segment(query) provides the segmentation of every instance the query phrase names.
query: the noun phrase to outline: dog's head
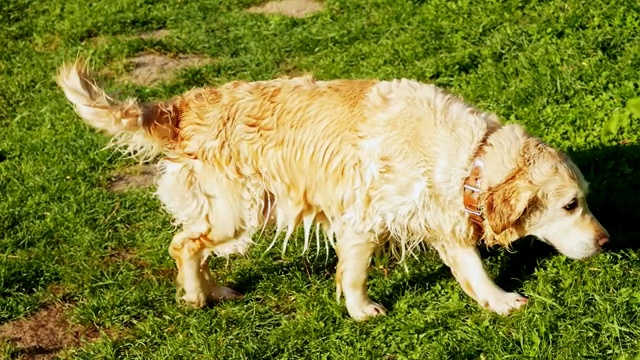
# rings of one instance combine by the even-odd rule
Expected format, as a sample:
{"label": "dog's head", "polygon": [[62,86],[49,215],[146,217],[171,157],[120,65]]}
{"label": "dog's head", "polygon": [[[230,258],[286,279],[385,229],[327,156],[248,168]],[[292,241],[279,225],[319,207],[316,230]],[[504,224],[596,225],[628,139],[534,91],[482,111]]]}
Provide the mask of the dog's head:
{"label": "dog's head", "polygon": [[588,185],[580,171],[568,157],[533,138],[527,138],[518,155],[517,166],[509,175],[506,180],[489,189],[485,202],[485,218],[493,234],[500,234],[508,230],[519,235],[533,235],[555,247],[561,253],[571,258],[581,259],[596,255],[610,238],[608,233],[589,210],[586,199]]}

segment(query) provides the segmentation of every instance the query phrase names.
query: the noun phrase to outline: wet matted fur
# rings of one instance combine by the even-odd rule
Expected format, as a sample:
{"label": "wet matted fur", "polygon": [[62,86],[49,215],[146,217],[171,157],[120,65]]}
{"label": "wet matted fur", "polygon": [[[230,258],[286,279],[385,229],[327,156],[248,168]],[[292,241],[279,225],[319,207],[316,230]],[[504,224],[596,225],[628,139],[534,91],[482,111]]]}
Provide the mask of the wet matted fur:
{"label": "wet matted fur", "polygon": [[[252,82],[235,81],[218,87],[197,88],[163,103],[140,104],[132,98],[122,102],[111,99],[97,87],[80,63],[62,67],[57,80],[80,116],[89,124],[113,136],[112,144],[131,154],[149,158],[161,154],[157,195],[180,229],[168,248],[178,267],[177,287],[182,300],[199,307],[208,301],[237,295],[233,290],[217,285],[207,266],[207,256],[244,253],[252,243],[253,235],[272,221],[286,243],[297,225],[304,228],[305,251],[314,237],[317,243],[323,235],[335,249],[339,260],[336,275],[338,300],[343,294],[350,316],[359,320],[386,312],[384,308],[369,298],[366,287],[370,259],[377,247],[387,243],[400,258],[424,244],[435,247],[466,293],[486,308],[505,315],[527,302],[520,294],[502,291],[487,275],[476,247],[479,243],[506,245],[525,235],[535,235],[571,258],[585,258],[597,254],[608,239],[608,233],[591,214],[586,203],[587,183],[571,159],[526,133],[519,124],[502,125],[494,115],[479,110],[432,85],[404,79],[391,81],[357,80],[318,81],[309,76]],[[463,204],[463,185],[475,161],[482,161],[479,204],[484,213],[480,232],[471,222]]]}

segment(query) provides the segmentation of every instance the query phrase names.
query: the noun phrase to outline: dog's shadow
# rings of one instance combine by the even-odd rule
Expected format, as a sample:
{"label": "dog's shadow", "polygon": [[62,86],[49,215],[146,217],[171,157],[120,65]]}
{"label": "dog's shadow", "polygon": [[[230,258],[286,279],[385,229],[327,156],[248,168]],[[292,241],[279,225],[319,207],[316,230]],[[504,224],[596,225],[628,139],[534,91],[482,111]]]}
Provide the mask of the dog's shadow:
{"label": "dog's shadow", "polygon": [[617,252],[625,249],[640,250],[640,243],[638,239],[640,235],[640,145],[620,145],[615,146],[594,149],[587,151],[569,152],[569,154],[582,171],[586,179],[590,182],[588,199],[590,208],[594,215],[609,232],[611,239],[606,249]]}
{"label": "dog's shadow", "polygon": [[500,254],[505,254],[499,261],[498,266],[498,275],[494,280],[496,284],[506,291],[518,291],[524,281],[530,277],[543,263],[545,259],[549,258],[558,254],[554,248],[532,237],[525,237],[514,242],[508,250],[497,248],[485,249],[487,248],[480,248],[483,259],[490,259]]}
{"label": "dog's shadow", "polygon": [[334,253],[330,253],[325,259],[325,253],[318,257],[293,255],[294,256],[287,256],[286,260],[279,257],[271,258],[267,261],[261,257],[259,266],[253,266],[245,267],[236,274],[236,278],[234,282],[231,286],[237,291],[243,294],[251,293],[255,291],[258,284],[262,281],[267,281],[275,276],[286,276],[293,273],[303,273],[309,278],[321,278],[326,280],[330,280],[335,272],[337,262],[337,258]]}

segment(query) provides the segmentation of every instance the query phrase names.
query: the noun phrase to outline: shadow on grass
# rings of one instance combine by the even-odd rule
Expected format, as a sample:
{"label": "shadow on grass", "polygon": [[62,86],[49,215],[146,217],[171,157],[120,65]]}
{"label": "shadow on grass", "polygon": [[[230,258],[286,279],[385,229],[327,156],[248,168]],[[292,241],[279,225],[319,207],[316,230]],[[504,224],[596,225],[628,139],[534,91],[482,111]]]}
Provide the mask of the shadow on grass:
{"label": "shadow on grass", "polygon": [[592,211],[597,218],[610,233],[611,241],[606,248],[611,251],[619,251],[623,249],[640,249],[640,145],[620,145],[618,146],[595,149],[590,151],[570,153],[575,162],[581,169],[590,184],[589,204]]}
{"label": "shadow on grass", "polygon": [[[441,281],[454,278],[450,270],[446,265],[443,264],[432,271],[423,272],[413,271],[409,279],[402,281],[394,281],[386,292],[386,296],[376,296],[373,301],[377,301],[389,311],[393,311],[395,304],[403,297],[409,289],[420,289],[420,291],[429,291],[429,289]],[[392,271],[404,271],[401,267],[397,267]]]}
{"label": "shadow on grass", "polygon": [[268,280],[274,276],[285,276],[292,273],[305,273],[309,279],[314,278],[322,278],[329,281],[334,275],[337,262],[337,258],[333,253],[328,257],[328,261],[325,261],[324,253],[316,259],[314,256],[296,256],[285,260],[278,258],[262,258],[259,260],[260,264],[253,264],[253,266],[243,267],[243,270],[237,272],[236,280],[231,285],[233,289],[243,294],[247,294],[253,292],[262,280]]}

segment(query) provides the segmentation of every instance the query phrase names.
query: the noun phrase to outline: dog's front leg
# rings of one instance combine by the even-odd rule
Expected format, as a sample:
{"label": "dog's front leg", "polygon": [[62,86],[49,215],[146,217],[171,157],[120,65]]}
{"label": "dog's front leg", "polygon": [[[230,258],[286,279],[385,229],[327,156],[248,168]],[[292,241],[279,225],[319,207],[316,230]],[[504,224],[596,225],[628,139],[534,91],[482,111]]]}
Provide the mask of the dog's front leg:
{"label": "dog's front leg", "polygon": [[453,274],[465,292],[474,299],[482,306],[499,314],[506,315],[523,306],[528,300],[519,294],[514,292],[509,293],[498,287],[488,275],[484,267],[478,249],[473,246],[467,247],[452,243],[441,243],[436,245],[436,247],[443,261],[450,267]]}
{"label": "dog's front leg", "polygon": [[372,301],[367,294],[367,286],[368,270],[372,256],[376,246],[369,236],[364,236],[348,232],[337,238],[336,251],[339,259],[337,267],[336,279],[337,285],[337,299],[340,300],[341,294],[344,294],[347,309],[350,316],[354,319],[360,321],[364,320],[369,317],[385,314],[386,310],[383,306]]}

